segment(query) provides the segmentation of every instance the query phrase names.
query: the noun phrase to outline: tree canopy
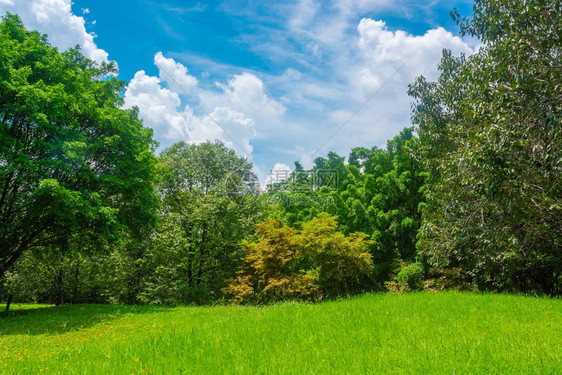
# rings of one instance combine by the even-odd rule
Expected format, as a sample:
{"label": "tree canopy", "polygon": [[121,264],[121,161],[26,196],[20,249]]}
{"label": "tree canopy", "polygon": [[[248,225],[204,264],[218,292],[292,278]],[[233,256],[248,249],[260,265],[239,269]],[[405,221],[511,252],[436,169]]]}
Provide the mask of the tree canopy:
{"label": "tree canopy", "polygon": [[109,76],[117,72],[115,63],[98,65],[82,56],[78,47],[62,53],[49,44],[45,35],[26,30],[17,15],[6,15],[0,24],[0,219],[0,277],[26,250],[56,243],[63,243],[76,233],[104,239],[114,237],[123,229],[136,232],[154,221],[156,204],[153,183],[156,159],[153,152],[155,144],[152,138],[152,131],[144,127],[136,110],[125,110],[120,108],[123,103],[121,95],[125,83]]}
{"label": "tree canopy", "polygon": [[410,93],[417,101],[414,108],[413,121],[418,127],[421,145],[418,156],[429,171],[426,193],[427,203],[423,207],[423,223],[418,244],[421,254],[434,265],[462,267],[471,273],[479,287],[503,290],[528,290],[560,294],[562,266],[562,130],[562,50],[562,4],[558,1],[477,0],[473,18],[462,18],[454,12],[463,34],[480,37],[485,44],[475,55],[454,57],[448,51],[444,52],[440,67],[441,74],[437,82],[428,82],[421,76],[410,88]]}
{"label": "tree canopy", "polygon": [[419,77],[408,87],[413,100],[412,127],[406,127],[384,147],[356,147],[345,157],[333,152],[315,159],[309,171],[298,161],[288,180],[261,189],[251,161],[240,156],[220,141],[178,142],[157,155],[151,130],[144,127],[137,109],[122,109],[124,82],[115,78],[116,64],[97,64],[85,58],[77,47],[62,53],[48,43],[46,36],[25,29],[17,16],[7,14],[0,26],[0,293],[24,300],[141,303],[157,304],[206,303],[230,297],[239,302],[266,302],[291,298],[319,300],[371,290],[402,291],[449,288],[562,294],[562,5],[560,1],[476,0],[472,18],[451,12],[463,35],[478,38],[484,43],[472,56],[456,56],[444,49],[436,82]]}

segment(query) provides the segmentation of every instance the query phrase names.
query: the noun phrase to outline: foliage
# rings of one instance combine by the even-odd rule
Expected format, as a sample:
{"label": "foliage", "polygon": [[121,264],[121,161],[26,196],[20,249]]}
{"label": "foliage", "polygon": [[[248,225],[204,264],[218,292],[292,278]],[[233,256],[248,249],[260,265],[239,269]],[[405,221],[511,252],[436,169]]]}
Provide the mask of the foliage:
{"label": "foliage", "polygon": [[348,165],[345,165],[343,158],[332,152],[328,153],[328,158],[317,158],[310,173],[303,172],[301,167],[296,163],[297,168],[288,183],[279,184],[269,189],[269,194],[278,201],[283,208],[283,218],[288,224],[300,228],[305,222],[322,212],[326,212],[339,217],[339,230],[346,234],[357,232],[367,233],[374,242],[371,250],[374,266],[374,275],[377,280],[383,281],[388,279],[396,264],[399,260],[412,261],[416,254],[416,238],[421,219],[418,206],[423,200],[422,187],[425,181],[424,171],[420,162],[411,156],[411,151],[418,147],[417,139],[413,136],[413,128],[406,128],[395,138],[387,142],[387,149],[357,147],[353,149],[348,158]]}
{"label": "foliage", "polygon": [[117,73],[115,63],[98,65],[82,56],[78,47],[62,53],[48,43],[45,35],[25,30],[19,17],[7,14],[0,25],[0,278],[25,251],[53,246],[66,247],[68,238],[75,234],[96,239],[110,240],[126,230],[141,235],[142,229],[155,220],[156,199],[153,186],[155,159],[153,152],[154,144],[151,130],[144,128],[136,110],[123,110],[121,93],[126,83],[108,75]]}
{"label": "foliage", "polygon": [[397,276],[397,280],[399,283],[407,285],[411,290],[415,290],[420,288],[423,280],[424,280],[424,275],[425,273],[423,265],[420,263],[416,262],[402,268],[399,272]]}
{"label": "foliage", "polygon": [[11,270],[7,271],[3,280],[4,288],[3,295],[13,295],[13,300],[20,302],[37,302],[50,303],[59,305],[67,303],[93,303],[124,302],[135,303],[136,299],[131,299],[130,291],[135,289],[135,283],[131,280],[124,279],[133,272],[130,264],[123,264],[126,247],[112,244],[113,250],[109,251],[104,248],[95,247],[82,243],[75,239],[70,241],[70,246],[66,248],[58,246],[48,246],[31,250],[23,254]]}
{"label": "foliage", "polygon": [[366,234],[356,233],[346,236],[336,230],[336,218],[324,213],[303,225],[302,232],[287,226],[281,226],[278,220],[271,219],[258,225],[257,230],[259,238],[256,242],[244,241],[243,246],[245,255],[243,267],[237,272],[237,277],[228,281],[228,285],[223,291],[237,302],[255,301],[266,302],[290,298],[323,299],[356,292],[362,275],[370,272],[372,263],[365,239]]}
{"label": "foliage", "polygon": [[562,85],[561,47],[562,5],[557,1],[477,0],[473,19],[456,17],[464,34],[481,38],[485,45],[473,56],[455,58],[445,50],[440,67],[441,75],[437,82],[428,82],[421,76],[410,88],[410,93],[416,100],[413,117],[420,136],[418,158],[428,168],[427,204],[423,205],[423,223],[418,242],[421,255],[436,267],[461,267],[469,272],[480,289],[534,291],[559,295],[562,289]]}
{"label": "foliage", "polygon": [[373,244],[367,240],[367,235],[360,232],[355,232],[346,236],[341,232],[336,230],[337,224],[336,217],[326,213],[322,213],[304,224],[300,234],[301,247],[297,256],[301,268],[312,271],[318,277],[317,282],[321,299],[337,297],[337,296],[353,294],[364,289],[364,276],[370,274],[373,266],[369,246]]}
{"label": "foliage", "polygon": [[266,302],[290,297],[311,298],[318,288],[316,284],[317,276],[312,273],[301,270],[296,267],[295,261],[301,245],[297,230],[288,226],[282,227],[277,220],[271,219],[257,225],[257,233],[260,238],[255,242],[243,241],[242,246],[244,251],[243,266],[237,273],[237,277],[228,281],[228,286],[223,290],[225,294],[230,295],[236,302],[243,302],[251,300]]}
{"label": "foliage", "polygon": [[156,234],[142,256],[141,267],[147,271],[142,281],[140,301],[145,303],[164,304],[173,304],[189,302],[205,302],[219,298],[226,279],[232,277],[240,263],[241,253],[240,242],[254,231],[255,224],[262,220],[266,211],[257,187],[257,180],[252,172],[252,163],[238,155],[219,141],[197,144],[178,143],[163,151],[159,157],[162,177],[157,188],[162,197],[161,221]]}
{"label": "foliage", "polygon": [[469,291],[474,289],[470,282],[470,278],[465,271],[459,268],[447,268],[443,269],[437,268],[431,268],[428,272],[427,277],[423,284],[423,289],[434,291],[452,290],[461,291]]}

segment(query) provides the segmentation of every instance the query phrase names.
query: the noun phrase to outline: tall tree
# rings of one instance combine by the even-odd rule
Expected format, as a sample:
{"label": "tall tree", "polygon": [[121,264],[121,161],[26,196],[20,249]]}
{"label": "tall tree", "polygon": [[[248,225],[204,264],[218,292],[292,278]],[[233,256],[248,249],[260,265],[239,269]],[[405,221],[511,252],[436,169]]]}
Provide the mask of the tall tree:
{"label": "tall tree", "polygon": [[78,47],[62,53],[48,43],[46,35],[26,30],[17,15],[6,15],[0,24],[0,277],[11,267],[24,251],[48,245],[66,246],[71,235],[80,233],[84,236],[111,238],[127,228],[136,233],[155,219],[156,199],[152,183],[155,169],[154,143],[151,130],[144,128],[136,110],[123,110],[121,93],[125,83],[109,75],[118,73],[114,63],[98,65],[82,56]]}
{"label": "tall tree", "polygon": [[173,302],[194,302],[219,296],[225,280],[234,274],[242,256],[240,242],[254,231],[255,224],[260,221],[265,211],[259,189],[259,182],[252,172],[252,162],[238,156],[220,141],[197,144],[178,143],[163,151],[160,156],[162,176],[158,189],[162,197],[162,222],[150,253],[152,276],[147,281],[147,288],[153,291],[146,294],[150,302],[164,301],[169,292],[176,297]]}
{"label": "tall tree", "polygon": [[557,294],[562,292],[562,87],[562,32],[562,3],[557,0],[529,1],[501,0],[476,0],[472,19],[462,18],[453,11],[453,17],[459,21],[461,33],[481,38],[485,45],[474,56],[456,58],[445,50],[440,67],[441,74],[437,82],[428,82],[421,76],[410,88],[410,93],[416,100],[413,117],[420,135],[420,155],[429,170],[428,185],[426,191],[427,203],[423,208],[423,222],[419,244],[421,252],[435,265],[461,266],[471,273],[480,287],[504,290],[531,290]]}

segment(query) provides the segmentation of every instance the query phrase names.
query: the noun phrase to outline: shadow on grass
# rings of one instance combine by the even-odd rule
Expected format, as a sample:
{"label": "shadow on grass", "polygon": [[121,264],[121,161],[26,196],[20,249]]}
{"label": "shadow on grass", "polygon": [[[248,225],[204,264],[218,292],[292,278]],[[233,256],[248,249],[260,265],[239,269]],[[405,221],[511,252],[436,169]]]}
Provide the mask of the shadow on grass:
{"label": "shadow on grass", "polygon": [[[5,309],[5,305],[0,305],[0,319],[5,318],[16,317],[26,315],[46,308],[55,307],[53,306],[44,306],[32,307],[26,306],[23,308],[10,308],[10,310],[6,312]],[[1,323],[3,321],[1,320],[0,320]]]}
{"label": "shadow on grass", "polygon": [[128,314],[137,314],[156,313],[168,311],[170,309],[163,307],[141,306],[111,305],[64,305],[66,306],[34,308],[25,310],[16,310],[5,313],[0,313],[0,337],[12,335],[21,335],[62,334],[66,332],[85,329],[97,324],[117,319]]}

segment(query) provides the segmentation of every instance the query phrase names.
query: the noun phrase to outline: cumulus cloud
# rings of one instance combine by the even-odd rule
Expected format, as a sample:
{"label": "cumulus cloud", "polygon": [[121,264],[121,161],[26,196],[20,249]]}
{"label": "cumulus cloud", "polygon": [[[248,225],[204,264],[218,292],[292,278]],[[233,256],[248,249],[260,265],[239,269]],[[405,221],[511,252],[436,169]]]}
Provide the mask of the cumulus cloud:
{"label": "cumulus cloud", "polygon": [[154,131],[157,138],[172,139],[182,139],[189,138],[189,130],[186,126],[186,120],[189,113],[189,109],[181,111],[180,109],[181,101],[178,94],[162,86],[161,81],[158,77],[147,76],[144,70],[137,72],[127,87],[125,94],[125,99],[126,107],[130,107],[137,106],[146,124],[150,126]]}
{"label": "cumulus cloud", "polygon": [[[252,141],[256,135],[256,130],[264,118],[278,118],[283,115],[285,108],[266,94],[263,83],[257,76],[247,73],[235,75],[225,83],[216,83],[216,90],[206,90],[199,87],[197,79],[189,74],[185,66],[171,58],[164,57],[160,51],[154,57],[155,66],[159,67],[159,77],[148,76],[144,71],[138,71],[127,87],[125,93],[125,107],[137,106],[146,125],[154,129],[156,138],[161,140],[162,146],[167,146],[174,142],[181,141],[196,143],[217,139],[224,141],[227,145],[235,149],[243,156],[251,156],[253,149]],[[197,105],[190,106],[184,98],[185,91],[200,104],[204,111]]]}
{"label": "cumulus cloud", "polygon": [[258,126],[257,130],[261,132],[267,132],[273,126],[278,126],[281,118],[284,114],[286,110],[283,104],[273,99],[266,93],[263,81],[255,75],[250,73],[244,72],[245,73],[234,75],[225,83],[216,82],[217,91],[208,90],[200,92],[200,99],[205,107],[212,108],[219,106],[225,106],[236,110],[252,118]]}
{"label": "cumulus cloud", "polygon": [[[154,130],[156,138],[161,140],[163,146],[168,146],[177,141],[186,141],[192,143],[199,143],[209,140],[219,139],[229,146],[238,150],[240,154],[251,154],[253,148],[250,142],[255,132],[253,120],[238,112],[225,107],[217,107],[210,113],[210,117],[205,115],[197,116],[189,105],[182,105],[180,97],[177,93],[163,86],[163,82],[157,77],[149,76],[143,71],[138,71],[130,82],[125,93],[125,107],[137,106],[146,125]],[[216,120],[220,125],[219,127],[215,122]]]}
{"label": "cumulus cloud", "polygon": [[71,0],[0,0],[0,14],[4,14],[7,12],[18,14],[28,29],[35,29],[42,33],[48,34],[50,42],[61,50],[66,50],[76,45],[80,45],[85,56],[98,62],[108,62],[108,53],[102,49],[98,48],[94,41],[95,35],[86,31],[84,18],[74,15],[71,8]]}
{"label": "cumulus cloud", "polygon": [[346,151],[357,145],[374,145],[381,146],[390,138],[398,134],[401,129],[410,125],[410,104],[412,100],[407,94],[408,85],[418,76],[423,75],[432,80],[438,77],[437,67],[442,56],[443,49],[449,49],[455,54],[463,53],[472,54],[475,50],[460,38],[442,28],[431,29],[422,35],[412,35],[402,30],[390,31],[384,21],[365,18],[358,23],[356,45],[358,53],[352,56],[354,62],[349,62],[346,78],[351,93],[345,106],[333,109],[328,116],[334,124],[342,124],[353,115],[354,110],[360,107],[376,92],[375,96],[358,112],[331,144]]}
{"label": "cumulus cloud", "polygon": [[407,68],[400,72],[403,78],[410,81],[418,75],[423,74],[432,78],[436,78],[437,71],[436,67],[440,60],[442,49],[451,49],[455,54],[462,53],[470,54],[474,52],[463,40],[442,28],[431,29],[421,36],[416,36],[409,34],[402,30],[390,31],[384,21],[365,18],[360,21],[357,29],[359,36],[358,46],[364,59],[364,67],[361,71],[361,81],[364,86],[375,88],[380,85],[385,76],[389,76],[403,63],[411,58],[411,63]]}
{"label": "cumulus cloud", "polygon": [[157,52],[154,58],[154,63],[159,69],[160,74],[159,75],[161,81],[166,83],[173,91],[178,92],[189,91],[197,87],[198,83],[197,79],[193,75],[188,74],[188,70],[185,66],[171,58],[167,58],[163,56],[162,52]]}

